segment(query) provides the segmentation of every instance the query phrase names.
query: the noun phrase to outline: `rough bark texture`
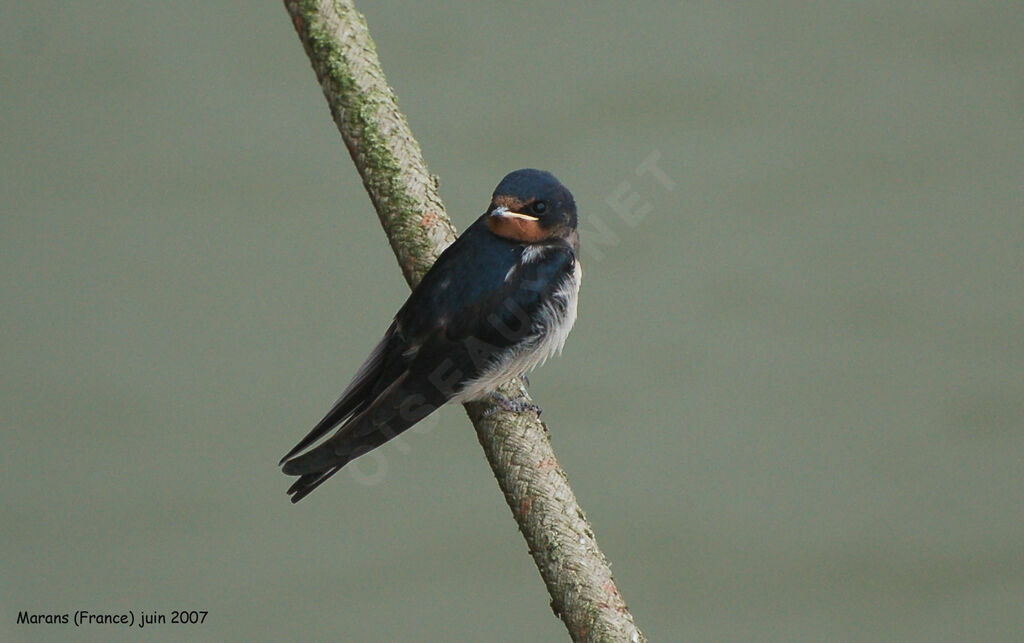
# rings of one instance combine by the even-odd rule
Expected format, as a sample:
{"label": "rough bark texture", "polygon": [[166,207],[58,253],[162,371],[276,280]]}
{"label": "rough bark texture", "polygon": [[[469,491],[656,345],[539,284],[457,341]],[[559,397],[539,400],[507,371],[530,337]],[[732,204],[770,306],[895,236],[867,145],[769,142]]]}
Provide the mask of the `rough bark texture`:
{"label": "rough bark texture", "polygon": [[310,1],[286,2],[286,6],[318,77],[332,114],[375,208],[407,281],[413,287],[426,272],[443,249],[455,239],[456,233],[437,192],[437,181],[427,170],[420,148],[410,131],[404,115],[397,108],[393,91],[386,82],[364,20],[350,2]]}
{"label": "rough bark texture", "polygon": [[[437,192],[436,180],[429,174],[419,148],[395,102],[393,90],[387,85],[364,19],[347,0],[284,1],[319,79],[332,113],[372,201],[408,283],[414,287],[439,254],[456,236]],[[551,608],[562,619],[574,641],[644,641],[615,584],[607,562],[553,452],[545,425],[532,410],[518,414],[499,411],[487,403],[472,403],[465,406],[496,477],[551,596]],[[531,404],[528,394],[516,379],[502,387],[501,394]]]}

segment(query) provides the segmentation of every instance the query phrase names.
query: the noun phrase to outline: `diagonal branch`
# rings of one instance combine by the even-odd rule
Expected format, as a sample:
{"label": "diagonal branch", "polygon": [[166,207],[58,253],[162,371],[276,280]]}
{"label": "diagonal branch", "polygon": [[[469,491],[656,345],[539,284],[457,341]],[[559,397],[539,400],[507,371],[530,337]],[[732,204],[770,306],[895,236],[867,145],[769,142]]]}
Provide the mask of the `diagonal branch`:
{"label": "diagonal branch", "polygon": [[[285,0],[285,4],[321,84],[330,109],[372,201],[407,281],[414,287],[443,249],[456,237],[438,194],[436,180],[429,174],[419,148],[395,102],[393,90],[387,85],[363,17],[349,0]],[[478,402],[465,405],[480,442],[550,594],[552,610],[563,620],[574,641],[644,641],[614,582],[608,564],[554,454],[546,428],[535,412],[516,414],[494,410],[489,403]],[[509,399],[527,395],[519,382],[515,379],[500,390]]]}

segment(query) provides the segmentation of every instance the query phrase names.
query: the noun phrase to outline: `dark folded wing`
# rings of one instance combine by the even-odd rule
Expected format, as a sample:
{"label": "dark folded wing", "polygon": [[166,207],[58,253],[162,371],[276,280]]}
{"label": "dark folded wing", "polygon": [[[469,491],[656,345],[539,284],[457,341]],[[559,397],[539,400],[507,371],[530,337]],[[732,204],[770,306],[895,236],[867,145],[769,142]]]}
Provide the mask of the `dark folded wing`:
{"label": "dark folded wing", "polygon": [[279,465],[318,440],[333,428],[366,408],[373,399],[372,391],[379,386],[381,377],[386,370],[390,358],[402,351],[402,341],[396,332],[397,321],[392,323],[384,336],[358,370],[353,379],[342,393],[328,412],[303,439],[298,442],[281,460]]}
{"label": "dark folded wing", "polygon": [[454,289],[450,295],[451,301],[447,308],[457,311],[448,321],[444,330],[447,340],[458,342],[475,341],[503,349],[517,343],[530,333],[542,307],[552,300],[554,294],[572,274],[575,258],[572,249],[562,246],[549,246],[538,251],[530,261],[520,262],[505,270],[501,278],[493,280],[498,286],[486,292],[469,295]]}

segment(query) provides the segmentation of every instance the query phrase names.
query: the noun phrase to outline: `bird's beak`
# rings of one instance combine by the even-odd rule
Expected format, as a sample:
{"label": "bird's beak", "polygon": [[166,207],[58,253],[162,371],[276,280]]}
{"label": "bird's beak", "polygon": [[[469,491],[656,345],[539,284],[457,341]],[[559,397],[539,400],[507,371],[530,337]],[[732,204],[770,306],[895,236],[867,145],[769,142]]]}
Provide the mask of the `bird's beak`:
{"label": "bird's beak", "polygon": [[490,213],[490,217],[500,219],[509,220],[518,219],[524,222],[535,222],[539,220],[538,217],[533,216],[517,212],[511,211],[504,207],[497,207]]}

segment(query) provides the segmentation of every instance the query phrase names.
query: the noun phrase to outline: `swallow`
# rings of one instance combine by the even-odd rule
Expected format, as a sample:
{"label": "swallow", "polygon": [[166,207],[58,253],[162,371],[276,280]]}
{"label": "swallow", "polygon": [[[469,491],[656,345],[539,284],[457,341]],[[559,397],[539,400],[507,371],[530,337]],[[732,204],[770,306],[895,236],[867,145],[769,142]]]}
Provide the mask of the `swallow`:
{"label": "swallow", "polygon": [[279,462],[285,474],[299,477],[287,491],[293,503],[301,500],[354,459],[384,444],[446,404],[493,398],[503,409],[518,410],[513,402],[496,393],[499,386],[514,377],[521,376],[561,351],[576,318],[581,274],[576,206],[572,194],[549,172],[523,168],[506,175],[496,187],[486,211],[439,256],[395,316],[386,333],[326,415]]}

